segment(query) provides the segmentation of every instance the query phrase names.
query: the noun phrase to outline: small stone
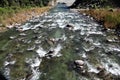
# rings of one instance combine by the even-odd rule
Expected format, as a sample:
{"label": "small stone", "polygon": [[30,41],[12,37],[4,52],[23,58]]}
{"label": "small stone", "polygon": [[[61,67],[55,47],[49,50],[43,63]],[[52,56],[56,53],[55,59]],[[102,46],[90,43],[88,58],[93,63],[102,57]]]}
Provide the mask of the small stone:
{"label": "small stone", "polygon": [[15,39],[15,37],[14,36],[10,36],[10,39]]}

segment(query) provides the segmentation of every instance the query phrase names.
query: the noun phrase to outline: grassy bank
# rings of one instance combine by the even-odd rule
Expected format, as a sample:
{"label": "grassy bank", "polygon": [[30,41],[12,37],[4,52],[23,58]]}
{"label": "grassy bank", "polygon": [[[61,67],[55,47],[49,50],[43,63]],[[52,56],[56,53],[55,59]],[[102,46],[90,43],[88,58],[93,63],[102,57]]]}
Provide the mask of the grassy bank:
{"label": "grassy bank", "polygon": [[120,26],[120,9],[92,9],[90,10],[79,11],[82,12],[86,13],[86,14],[91,16],[95,18],[98,22],[102,23],[105,27],[106,28],[115,29],[119,24]]}
{"label": "grassy bank", "polygon": [[2,31],[6,30],[6,26],[13,25],[17,23],[22,23],[31,18],[34,16],[36,16],[42,14],[42,13],[47,11],[51,8],[49,7],[41,7],[43,8],[37,7],[27,7],[23,8],[17,7],[12,7],[8,8],[10,7],[6,7],[4,8],[0,7],[0,31]]}

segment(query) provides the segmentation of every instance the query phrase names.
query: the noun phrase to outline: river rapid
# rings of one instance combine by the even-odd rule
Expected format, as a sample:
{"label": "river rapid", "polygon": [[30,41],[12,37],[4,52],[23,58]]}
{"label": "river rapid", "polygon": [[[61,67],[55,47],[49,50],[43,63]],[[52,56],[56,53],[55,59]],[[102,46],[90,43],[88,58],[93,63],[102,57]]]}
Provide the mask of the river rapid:
{"label": "river rapid", "polygon": [[58,5],[51,9],[49,12],[42,15],[38,17],[34,17],[33,19],[29,20],[21,25],[15,26],[15,28],[13,28],[4,33],[0,33],[0,70],[5,76],[8,80],[120,80],[120,39],[115,35],[115,31],[114,30],[110,30],[104,31],[104,30],[103,26],[99,24],[91,17],[81,13],[74,12],[67,8],[68,7],[64,4],[58,4]]}

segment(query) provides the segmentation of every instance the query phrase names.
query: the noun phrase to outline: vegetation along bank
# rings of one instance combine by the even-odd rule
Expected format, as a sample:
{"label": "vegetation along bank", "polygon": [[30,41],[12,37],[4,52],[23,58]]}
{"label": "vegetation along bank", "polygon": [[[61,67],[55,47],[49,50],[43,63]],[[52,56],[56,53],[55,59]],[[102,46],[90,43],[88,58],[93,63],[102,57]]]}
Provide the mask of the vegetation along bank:
{"label": "vegetation along bank", "polygon": [[15,24],[19,24],[25,22],[25,21],[30,19],[35,16],[37,16],[43,13],[44,12],[48,11],[48,10],[51,8],[47,6],[50,0],[16,0],[18,1],[14,0],[10,1],[12,0],[1,0],[0,3],[0,32],[2,32],[8,29],[6,28],[9,27],[9,28],[14,26]]}

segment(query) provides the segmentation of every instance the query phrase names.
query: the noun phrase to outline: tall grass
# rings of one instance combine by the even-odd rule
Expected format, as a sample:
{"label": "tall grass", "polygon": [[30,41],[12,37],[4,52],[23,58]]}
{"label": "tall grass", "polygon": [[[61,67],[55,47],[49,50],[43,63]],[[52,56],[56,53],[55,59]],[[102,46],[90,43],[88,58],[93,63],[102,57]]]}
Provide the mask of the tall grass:
{"label": "tall grass", "polygon": [[[0,7],[0,23],[4,25],[3,23],[3,19],[4,20],[12,16],[13,14],[18,12],[22,10],[20,7],[3,7],[5,8]],[[2,27],[3,27],[3,26],[2,25]]]}
{"label": "tall grass", "polygon": [[107,14],[104,19],[104,25],[110,28],[115,28],[119,23],[120,25],[120,14],[118,15],[111,14]]}

